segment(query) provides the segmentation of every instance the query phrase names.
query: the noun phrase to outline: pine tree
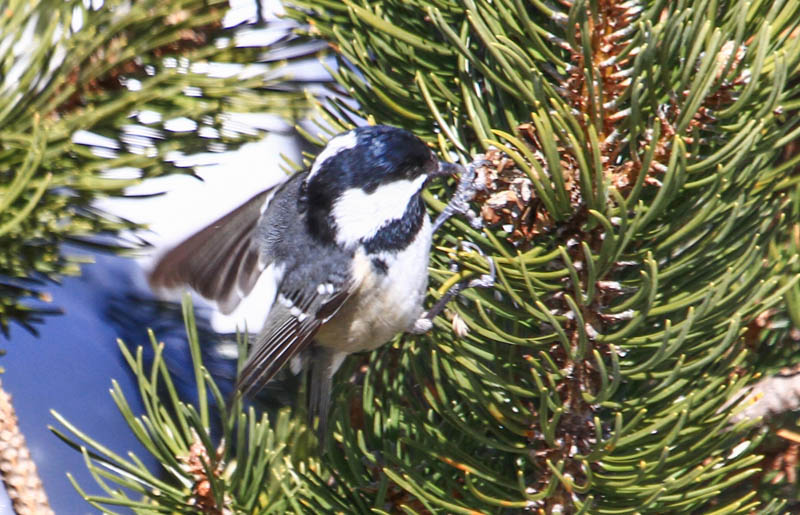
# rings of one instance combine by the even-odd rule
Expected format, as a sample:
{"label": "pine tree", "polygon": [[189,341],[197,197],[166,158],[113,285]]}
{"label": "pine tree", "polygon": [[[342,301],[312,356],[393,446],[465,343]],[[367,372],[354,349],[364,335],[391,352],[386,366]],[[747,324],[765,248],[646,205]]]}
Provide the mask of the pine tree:
{"label": "pine tree", "polygon": [[[339,63],[333,72],[339,87],[319,106],[328,125],[309,137],[322,140],[362,119],[410,128],[448,158],[468,163],[480,153],[491,163],[479,171],[485,189],[476,203],[486,227],[477,231],[462,220],[451,220],[438,237],[431,265],[432,300],[458,280],[487,271],[487,258],[458,246],[461,240],[473,241],[497,266],[498,283],[490,290],[468,291],[424,338],[404,336],[366,358],[352,358],[340,374],[332,418],[334,435],[321,457],[309,446],[302,427],[277,426],[288,447],[278,444],[251,411],[234,422],[238,406],[222,412],[234,437],[211,443],[202,433],[206,416],[172,399],[176,418],[144,419],[132,426],[155,442],[183,435],[175,476],[184,478],[184,487],[166,491],[133,462],[124,470],[145,479],[135,485],[146,500],[139,508],[160,504],[174,510],[207,501],[217,512],[254,510],[307,512],[508,513],[530,510],[545,513],[774,513],[796,503],[797,436],[790,429],[798,397],[784,368],[797,364],[799,198],[796,175],[800,96],[800,2],[731,1],[665,2],[473,0],[293,1],[292,17],[307,25],[309,35],[327,40]],[[130,357],[148,396],[166,376],[162,366],[151,374]],[[442,184],[425,198],[433,212],[441,209],[452,188]],[[268,450],[256,464],[240,450],[247,444]],[[102,455],[88,456],[92,470],[102,471]],[[211,384],[195,362],[201,392]],[[152,447],[159,457],[174,451],[161,443]],[[281,465],[268,465],[276,451]]]}

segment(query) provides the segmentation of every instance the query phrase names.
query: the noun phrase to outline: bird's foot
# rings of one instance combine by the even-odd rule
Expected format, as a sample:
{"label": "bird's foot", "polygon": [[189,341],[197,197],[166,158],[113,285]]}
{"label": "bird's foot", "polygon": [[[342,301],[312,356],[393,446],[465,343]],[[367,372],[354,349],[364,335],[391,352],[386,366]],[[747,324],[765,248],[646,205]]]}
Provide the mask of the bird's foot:
{"label": "bird's foot", "polygon": [[433,225],[433,232],[435,232],[452,216],[458,214],[464,215],[472,228],[479,229],[483,227],[483,223],[481,217],[470,209],[469,203],[472,201],[477,192],[485,189],[485,184],[476,180],[478,178],[477,169],[491,163],[484,159],[484,155],[478,154],[474,160],[465,167],[459,165],[462,171],[459,175],[459,183],[455,192],[450,201],[436,219]]}
{"label": "bird's foot", "polygon": [[496,277],[496,266],[493,259],[485,254],[476,244],[467,241],[463,241],[459,244],[463,249],[467,249],[479,254],[487,261],[489,268],[489,273],[480,275],[479,277],[460,281],[447,290],[431,309],[424,313],[407,331],[414,334],[423,334],[429,331],[433,326],[433,319],[441,313],[448,302],[465,289],[477,287],[486,288],[492,287],[495,283]]}

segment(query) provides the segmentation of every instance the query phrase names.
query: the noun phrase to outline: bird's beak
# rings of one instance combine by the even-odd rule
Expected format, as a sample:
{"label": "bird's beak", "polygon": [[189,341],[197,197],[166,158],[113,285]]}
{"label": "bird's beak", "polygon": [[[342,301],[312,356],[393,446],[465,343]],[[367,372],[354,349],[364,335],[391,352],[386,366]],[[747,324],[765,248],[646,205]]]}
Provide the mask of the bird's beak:
{"label": "bird's beak", "polygon": [[431,177],[445,176],[454,175],[459,175],[463,172],[463,168],[460,164],[444,162],[445,161],[439,161],[438,168],[435,172],[431,174]]}

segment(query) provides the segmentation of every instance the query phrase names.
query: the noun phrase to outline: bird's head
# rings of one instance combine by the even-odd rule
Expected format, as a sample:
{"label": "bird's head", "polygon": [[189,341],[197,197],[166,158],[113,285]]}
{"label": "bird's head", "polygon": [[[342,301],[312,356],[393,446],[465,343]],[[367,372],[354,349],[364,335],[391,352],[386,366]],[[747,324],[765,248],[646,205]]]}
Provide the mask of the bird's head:
{"label": "bird's head", "polygon": [[380,229],[393,221],[412,216],[420,218],[425,215],[421,207],[419,194],[430,177],[455,173],[457,166],[439,161],[431,149],[421,140],[410,132],[399,128],[387,126],[366,126],[343,133],[331,139],[315,159],[303,185],[303,194],[314,230],[323,236],[343,245],[351,245],[371,237]]}

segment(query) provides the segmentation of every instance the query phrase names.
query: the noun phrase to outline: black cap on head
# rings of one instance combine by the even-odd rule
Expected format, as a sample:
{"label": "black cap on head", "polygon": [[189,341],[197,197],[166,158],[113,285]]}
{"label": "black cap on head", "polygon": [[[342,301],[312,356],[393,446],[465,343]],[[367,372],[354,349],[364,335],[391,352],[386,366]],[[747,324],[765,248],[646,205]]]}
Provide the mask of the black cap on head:
{"label": "black cap on head", "polygon": [[[325,149],[319,154],[323,161],[314,164],[314,168],[308,179],[308,188],[320,187],[337,192],[352,188],[361,188],[367,192],[374,191],[379,185],[396,180],[413,179],[421,175],[435,172],[438,168],[438,163],[433,153],[424,142],[409,131],[391,126],[379,125],[360,127],[342,136],[337,136],[328,146],[342,145],[328,156]],[[344,143],[338,138],[345,138]]]}

